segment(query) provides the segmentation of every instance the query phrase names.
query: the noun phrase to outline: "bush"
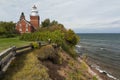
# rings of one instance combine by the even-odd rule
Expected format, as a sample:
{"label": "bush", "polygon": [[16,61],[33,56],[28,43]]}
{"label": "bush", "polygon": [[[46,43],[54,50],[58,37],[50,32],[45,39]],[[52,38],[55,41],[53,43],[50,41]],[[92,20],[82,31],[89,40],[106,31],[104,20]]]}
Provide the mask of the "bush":
{"label": "bush", "polygon": [[88,55],[87,54],[83,54],[82,57],[84,61],[87,61],[88,57]]}
{"label": "bush", "polygon": [[34,49],[35,48],[36,49],[40,47],[38,43],[36,42],[33,42],[32,44]]}
{"label": "bush", "polygon": [[52,44],[53,43],[58,43],[56,44],[61,45],[64,39],[64,34],[60,32],[62,31],[57,30],[53,32],[48,31],[44,32],[37,32],[28,34],[24,34],[20,36],[21,41],[22,40],[29,41],[48,41],[48,39],[51,39]]}
{"label": "bush", "polygon": [[76,51],[75,53],[74,47],[69,46],[66,42],[63,42],[62,46],[63,50],[67,52],[71,57],[76,58],[77,56]]}
{"label": "bush", "polygon": [[66,33],[65,35],[65,39],[71,46],[75,46],[79,41],[79,37],[75,34],[73,30],[69,29]]}
{"label": "bush", "polygon": [[49,39],[51,43],[54,43],[58,45],[59,46],[60,46],[68,53],[73,57],[75,58],[77,55],[74,49],[74,47],[79,41],[79,37],[75,34],[73,30],[69,29],[70,30],[67,30],[63,27],[65,26],[61,24],[54,20],[53,20],[51,23],[49,19],[46,19],[46,20],[42,22],[42,26],[37,32],[26,34],[21,35],[20,38],[21,40],[30,41],[44,41],[48,42]]}
{"label": "bush", "polygon": [[96,76],[95,77],[94,75],[93,80],[98,80]]}
{"label": "bush", "polygon": [[48,46],[43,46],[41,49],[36,52],[38,57],[38,59],[40,59],[42,61],[49,60],[56,64],[61,64],[62,62],[61,56],[58,51],[54,49],[51,45],[46,45]]}
{"label": "bush", "polygon": [[0,37],[6,37],[7,38],[11,37],[15,37],[17,33],[16,32],[15,27],[15,23],[11,22],[0,22]]}
{"label": "bush", "polygon": [[[69,43],[69,42],[65,40],[68,38],[64,38],[66,37],[64,32],[63,34],[63,32],[59,30],[54,30],[56,31],[50,32],[51,31],[38,32],[26,34],[21,35],[20,39],[22,40],[29,41],[46,41],[47,42],[49,38],[51,40],[51,44],[52,43],[58,44],[57,45],[62,47],[68,54],[75,58],[77,55],[75,51],[74,50],[74,46],[72,46],[76,44],[74,43],[75,44],[71,43]],[[74,35],[75,37],[75,34]]]}

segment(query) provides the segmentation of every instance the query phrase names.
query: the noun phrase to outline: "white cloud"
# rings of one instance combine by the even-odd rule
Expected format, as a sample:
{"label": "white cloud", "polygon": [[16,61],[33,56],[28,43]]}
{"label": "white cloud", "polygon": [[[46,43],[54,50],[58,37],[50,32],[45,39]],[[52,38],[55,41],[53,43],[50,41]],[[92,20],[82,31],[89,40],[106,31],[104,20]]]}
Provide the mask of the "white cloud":
{"label": "white cloud", "polygon": [[[55,20],[54,19],[64,24],[67,28],[71,28],[78,32],[79,31],[84,30],[81,32],[86,31],[84,32],[98,31],[100,30],[100,32],[105,31],[102,29],[112,28],[110,29],[117,28],[120,29],[120,22],[119,24],[120,18],[120,4],[120,0],[53,0],[55,1],[47,0],[18,0],[20,1],[13,0],[8,2],[8,0],[0,0],[0,20],[3,21],[12,21],[12,20],[16,22],[20,19],[19,18],[21,12],[25,12],[27,19],[29,19],[30,10],[33,4],[35,4],[38,6],[39,12],[42,21],[43,20],[46,18],[50,18],[51,20]],[[113,33],[115,30],[116,29],[114,29]],[[117,29],[116,31],[119,32]],[[109,31],[112,32],[112,30]]]}

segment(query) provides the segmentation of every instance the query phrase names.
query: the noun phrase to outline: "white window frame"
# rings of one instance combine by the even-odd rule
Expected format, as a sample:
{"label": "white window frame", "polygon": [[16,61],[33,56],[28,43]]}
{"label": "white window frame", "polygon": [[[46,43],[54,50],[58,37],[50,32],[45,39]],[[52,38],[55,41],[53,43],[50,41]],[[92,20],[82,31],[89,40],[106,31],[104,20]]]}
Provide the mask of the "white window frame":
{"label": "white window frame", "polygon": [[19,26],[19,31],[22,32],[22,26],[23,25],[19,24],[20,28]]}
{"label": "white window frame", "polygon": [[28,24],[26,24],[26,32],[28,32]]}

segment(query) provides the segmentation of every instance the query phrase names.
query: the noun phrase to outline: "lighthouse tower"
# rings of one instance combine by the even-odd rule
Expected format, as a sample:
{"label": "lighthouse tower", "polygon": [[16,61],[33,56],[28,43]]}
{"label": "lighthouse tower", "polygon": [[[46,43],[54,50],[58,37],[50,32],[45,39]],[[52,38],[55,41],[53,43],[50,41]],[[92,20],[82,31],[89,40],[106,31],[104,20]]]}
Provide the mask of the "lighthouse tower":
{"label": "lighthouse tower", "polygon": [[39,19],[40,21],[37,8],[35,5],[32,7],[32,10],[30,16],[30,23],[32,24],[35,29],[37,29],[39,26]]}

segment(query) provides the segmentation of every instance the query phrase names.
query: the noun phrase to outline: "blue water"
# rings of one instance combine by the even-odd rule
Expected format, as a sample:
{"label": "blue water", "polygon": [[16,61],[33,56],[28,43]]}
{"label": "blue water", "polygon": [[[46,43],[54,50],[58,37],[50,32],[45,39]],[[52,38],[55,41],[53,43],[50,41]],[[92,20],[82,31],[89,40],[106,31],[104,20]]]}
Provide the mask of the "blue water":
{"label": "blue water", "polygon": [[96,64],[96,65],[100,66],[101,69],[104,70],[118,79],[120,79],[120,34],[78,34],[80,37],[80,43],[78,45],[82,46],[79,49],[80,53],[85,54],[87,54],[92,63]]}

